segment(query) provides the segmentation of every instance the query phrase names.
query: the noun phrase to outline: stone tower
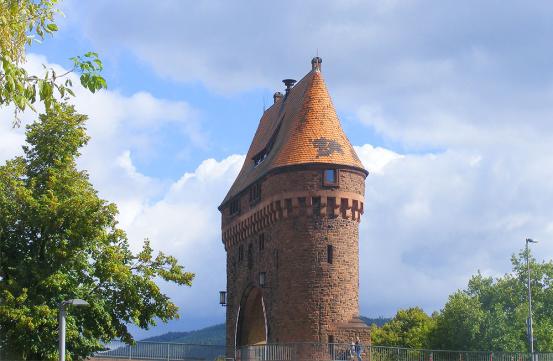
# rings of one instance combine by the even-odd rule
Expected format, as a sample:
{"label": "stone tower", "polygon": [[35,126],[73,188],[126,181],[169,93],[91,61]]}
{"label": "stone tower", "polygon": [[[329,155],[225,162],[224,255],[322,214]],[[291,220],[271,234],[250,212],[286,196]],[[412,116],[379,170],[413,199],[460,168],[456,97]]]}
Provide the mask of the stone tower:
{"label": "stone tower", "polygon": [[227,254],[227,346],[234,347],[255,344],[293,342],[350,342],[357,335],[365,345],[370,342],[369,328],[359,319],[359,276],[358,227],[364,206],[364,181],[368,174],[343,131],[321,74],[321,58],[317,57],[312,60],[312,70],[297,83],[291,79],[285,80],[286,94],[275,93],[273,105],[264,112],[240,172],[219,208],[222,214],[222,238]]}

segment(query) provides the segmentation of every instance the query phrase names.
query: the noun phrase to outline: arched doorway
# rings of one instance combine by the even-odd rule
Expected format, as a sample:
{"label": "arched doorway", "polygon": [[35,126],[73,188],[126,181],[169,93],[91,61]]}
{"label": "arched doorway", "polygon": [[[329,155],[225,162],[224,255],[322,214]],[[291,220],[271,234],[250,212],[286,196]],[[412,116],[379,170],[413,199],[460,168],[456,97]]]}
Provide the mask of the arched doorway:
{"label": "arched doorway", "polygon": [[236,346],[239,347],[249,345],[266,344],[267,340],[267,335],[265,311],[263,302],[262,291],[256,287],[251,287],[246,293],[240,306],[236,334]]}

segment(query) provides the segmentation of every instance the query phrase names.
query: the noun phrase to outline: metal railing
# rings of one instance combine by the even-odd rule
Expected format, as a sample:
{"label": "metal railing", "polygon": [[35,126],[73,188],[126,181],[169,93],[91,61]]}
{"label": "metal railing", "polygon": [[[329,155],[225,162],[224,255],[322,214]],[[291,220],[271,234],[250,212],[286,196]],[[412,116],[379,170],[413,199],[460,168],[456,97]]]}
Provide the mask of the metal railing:
{"label": "metal railing", "polygon": [[[535,353],[533,359],[531,353],[526,353],[462,351],[432,350],[412,349],[396,347],[374,346],[362,346],[359,351],[359,355],[362,361],[553,361],[553,353]],[[236,361],[349,361],[357,360],[357,349],[351,344],[292,343],[290,344],[275,344],[246,346],[238,349],[235,354]]]}
{"label": "metal railing", "polygon": [[[219,345],[206,345],[139,341],[133,345],[129,345],[122,342],[112,342],[106,345],[105,349],[94,353],[91,357],[98,360],[111,359],[144,360],[190,361],[357,361],[357,349],[350,344],[304,343],[286,343],[244,346],[235,350]],[[432,350],[412,349],[396,347],[374,346],[361,346],[360,357],[362,361],[553,361],[553,353],[534,353],[534,357],[529,353],[462,351]],[[0,357],[2,361],[7,360]]]}
{"label": "metal railing", "polygon": [[133,345],[129,345],[122,342],[112,342],[108,344],[104,350],[94,353],[92,357],[100,359],[121,359],[144,360],[174,360],[207,361],[224,360],[226,353],[226,347],[218,345],[204,345],[154,342],[138,341]]}

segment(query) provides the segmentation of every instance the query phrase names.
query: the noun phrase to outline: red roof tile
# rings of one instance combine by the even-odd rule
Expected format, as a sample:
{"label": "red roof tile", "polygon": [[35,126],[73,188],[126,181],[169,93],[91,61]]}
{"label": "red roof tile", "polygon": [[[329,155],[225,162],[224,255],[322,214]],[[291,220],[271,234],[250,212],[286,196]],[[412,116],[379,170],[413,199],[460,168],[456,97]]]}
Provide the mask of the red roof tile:
{"label": "red roof tile", "polygon": [[[344,133],[322,76],[319,70],[312,70],[292,88],[288,94],[264,112],[242,168],[224,200],[223,204],[268,172],[281,167],[304,164],[327,164],[340,165],[355,168],[367,173],[348,139]],[[265,159],[256,165],[255,158],[266,153]]]}

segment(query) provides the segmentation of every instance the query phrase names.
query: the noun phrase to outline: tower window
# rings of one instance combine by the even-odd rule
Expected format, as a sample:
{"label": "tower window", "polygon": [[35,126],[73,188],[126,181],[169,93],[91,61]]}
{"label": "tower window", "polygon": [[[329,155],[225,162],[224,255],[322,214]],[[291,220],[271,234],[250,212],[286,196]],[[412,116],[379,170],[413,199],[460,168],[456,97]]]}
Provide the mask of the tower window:
{"label": "tower window", "polygon": [[338,186],[338,171],[335,169],[327,169],[323,171],[323,186]]}
{"label": "tower window", "polygon": [[260,153],[256,154],[253,158],[254,163],[254,167],[256,167],[263,162],[266,158],[268,154],[268,153],[267,149],[263,149]]}
{"label": "tower window", "polygon": [[278,269],[279,267],[279,259],[278,250],[275,249],[273,254],[274,258],[274,260],[275,268]]}
{"label": "tower window", "polygon": [[259,182],[254,184],[250,187],[249,198],[249,200],[250,204],[254,204],[258,202],[261,198],[261,185]]}
{"label": "tower window", "polygon": [[333,245],[327,245],[327,262],[330,264],[334,263],[333,262],[333,254],[334,252]]}
{"label": "tower window", "polygon": [[248,267],[250,270],[253,266],[253,245],[251,244],[250,243],[248,247],[248,251],[247,258],[248,256],[247,263]]}
{"label": "tower window", "polygon": [[[282,122],[280,122],[278,127],[277,128],[274,132],[265,148],[255,155],[252,159],[254,163],[254,168],[256,167],[260,164],[266,159],[270,152],[273,146],[280,129],[280,124],[282,124]],[[282,119],[284,115],[280,118]]]}
{"label": "tower window", "polygon": [[230,207],[230,215],[234,215],[240,213],[240,198],[239,198],[232,201],[231,200]]}
{"label": "tower window", "polygon": [[260,272],[259,275],[259,285],[262,289],[263,288],[266,286],[267,277],[266,276],[266,272]]}
{"label": "tower window", "polygon": [[265,238],[263,233],[262,232],[259,236],[259,251],[263,251],[264,249]]}
{"label": "tower window", "polygon": [[244,254],[243,249],[243,245],[240,245],[238,249],[238,262],[240,263],[243,259]]}

